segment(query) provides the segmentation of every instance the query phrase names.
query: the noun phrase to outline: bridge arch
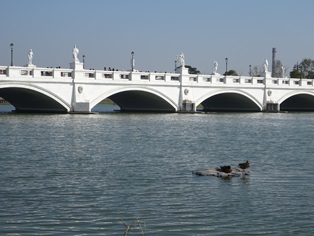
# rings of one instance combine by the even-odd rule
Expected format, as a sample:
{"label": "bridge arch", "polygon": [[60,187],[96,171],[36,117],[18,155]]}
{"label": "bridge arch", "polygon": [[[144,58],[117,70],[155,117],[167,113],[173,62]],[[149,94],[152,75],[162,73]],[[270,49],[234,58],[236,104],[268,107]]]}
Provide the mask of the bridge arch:
{"label": "bridge arch", "polygon": [[236,90],[218,90],[208,93],[201,97],[196,101],[196,106],[202,105],[204,111],[239,111],[258,112],[262,111],[263,107],[261,103],[257,99],[251,95],[242,91]]}
{"label": "bridge arch", "polygon": [[292,92],[287,94],[280,99],[278,101],[279,106],[281,111],[314,111],[314,92],[308,91],[299,91],[295,92]]}
{"label": "bridge arch", "polygon": [[178,106],[172,99],[158,91],[150,88],[139,87],[123,88],[119,88],[113,89],[109,91],[102,94],[91,102],[91,109],[103,100],[107,98],[111,99],[114,102],[121,108],[121,111],[139,111],[174,112],[178,111]]}
{"label": "bridge arch", "polygon": [[58,96],[38,86],[28,84],[18,83],[6,83],[0,85],[0,97],[4,98],[7,101],[14,106],[17,112],[41,112],[66,113],[70,111],[70,105]]}

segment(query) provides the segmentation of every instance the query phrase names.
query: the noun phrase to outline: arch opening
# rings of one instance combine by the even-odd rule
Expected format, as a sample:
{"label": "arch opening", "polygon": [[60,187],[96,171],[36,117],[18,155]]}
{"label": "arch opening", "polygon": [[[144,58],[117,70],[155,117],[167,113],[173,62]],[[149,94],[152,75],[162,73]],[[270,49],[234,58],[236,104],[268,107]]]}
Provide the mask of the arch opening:
{"label": "arch opening", "polygon": [[314,97],[313,95],[305,94],[300,94],[289,97],[280,104],[280,111],[314,111]]}
{"label": "arch opening", "polygon": [[261,110],[259,106],[253,101],[247,97],[237,93],[228,92],[230,93],[223,93],[212,96],[200,103],[202,107],[201,111],[210,112],[260,112]]}
{"label": "arch opening", "polygon": [[7,88],[0,88],[0,97],[1,97],[15,107],[15,112],[22,113],[66,113],[68,112],[66,108],[59,103],[53,99],[43,94],[33,90],[29,89],[14,87]]}
{"label": "arch opening", "polygon": [[108,97],[111,101],[113,101],[116,105],[120,107],[120,111],[123,112],[175,112],[175,108],[170,104],[162,98],[154,94],[148,92],[137,90],[131,90],[129,91],[125,91],[116,93]]}
{"label": "arch opening", "polygon": [[120,107],[113,101],[108,98],[106,98],[104,99],[93,107],[91,111],[94,112],[98,113],[102,113],[115,112],[120,111]]}

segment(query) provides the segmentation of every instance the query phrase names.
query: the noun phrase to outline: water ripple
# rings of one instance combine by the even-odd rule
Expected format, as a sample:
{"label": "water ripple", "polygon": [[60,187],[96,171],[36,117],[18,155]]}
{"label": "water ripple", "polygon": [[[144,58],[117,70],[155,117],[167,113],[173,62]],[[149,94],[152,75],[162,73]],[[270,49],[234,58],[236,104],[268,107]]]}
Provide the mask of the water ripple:
{"label": "water ripple", "polygon": [[[131,225],[138,216],[146,225],[148,235],[306,235],[313,231],[314,207],[312,199],[314,188],[309,178],[313,173],[314,160],[311,156],[314,150],[312,143],[313,135],[309,131],[314,125],[311,115],[307,114],[193,114],[124,114],[111,113],[85,116],[59,115],[0,115],[0,127],[6,138],[1,140],[0,177],[0,231],[1,235],[122,235],[124,231],[123,221]],[[213,167],[228,163],[233,166],[247,159],[252,162],[251,175],[244,178],[222,179],[214,177],[202,177],[192,175],[192,170],[205,167]],[[134,229],[134,234],[140,234],[139,229]]]}

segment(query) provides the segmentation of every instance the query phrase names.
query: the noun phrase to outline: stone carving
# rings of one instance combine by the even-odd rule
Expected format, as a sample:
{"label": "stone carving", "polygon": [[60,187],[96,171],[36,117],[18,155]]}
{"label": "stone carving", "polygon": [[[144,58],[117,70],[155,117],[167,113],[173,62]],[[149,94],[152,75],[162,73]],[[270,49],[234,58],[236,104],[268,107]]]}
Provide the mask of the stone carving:
{"label": "stone carving", "polygon": [[266,58],[263,65],[264,71],[264,72],[268,72],[268,62]]}
{"label": "stone carving", "polygon": [[81,94],[83,91],[83,87],[81,86],[78,87],[78,92]]}
{"label": "stone carving", "polygon": [[74,63],[75,62],[79,62],[78,56],[79,52],[79,49],[75,46],[77,45],[74,45],[73,52]]}
{"label": "stone carving", "polygon": [[33,65],[33,62],[32,64],[33,60],[33,52],[31,48],[28,54],[28,65]]}
{"label": "stone carving", "polygon": [[190,90],[186,88],[184,91],[184,94],[187,95],[188,95],[189,91]]}
{"label": "stone carving", "polygon": [[185,67],[185,58],[183,52],[181,52],[177,57],[177,61],[179,62],[182,67]]}
{"label": "stone carving", "polygon": [[217,74],[218,68],[218,62],[216,61],[214,61],[213,72],[214,75]]}
{"label": "stone carving", "polygon": [[285,78],[285,67],[283,64],[281,67],[281,77],[284,78]]}

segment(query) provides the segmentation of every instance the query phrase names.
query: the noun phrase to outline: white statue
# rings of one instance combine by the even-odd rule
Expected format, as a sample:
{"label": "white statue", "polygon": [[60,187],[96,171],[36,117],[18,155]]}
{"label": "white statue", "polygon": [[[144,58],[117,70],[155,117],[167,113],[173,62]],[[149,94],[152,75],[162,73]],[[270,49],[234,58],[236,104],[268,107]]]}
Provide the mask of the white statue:
{"label": "white statue", "polygon": [[281,67],[281,77],[284,78],[285,78],[285,67],[283,64]]}
{"label": "white statue", "polygon": [[263,65],[264,69],[264,72],[268,72],[268,62],[266,58]]}
{"label": "white statue", "polygon": [[217,74],[218,68],[218,62],[216,61],[214,61],[213,74]]}
{"label": "white statue", "polygon": [[74,45],[73,52],[74,63],[75,62],[79,62],[78,56],[79,52],[79,49],[75,46],[77,45]]}
{"label": "white statue", "polygon": [[33,65],[33,62],[32,64],[33,60],[33,52],[31,48],[28,54],[28,65]]}
{"label": "white statue", "polygon": [[180,62],[181,66],[184,67],[185,67],[185,60],[183,52],[181,52],[177,57],[177,61]]}

